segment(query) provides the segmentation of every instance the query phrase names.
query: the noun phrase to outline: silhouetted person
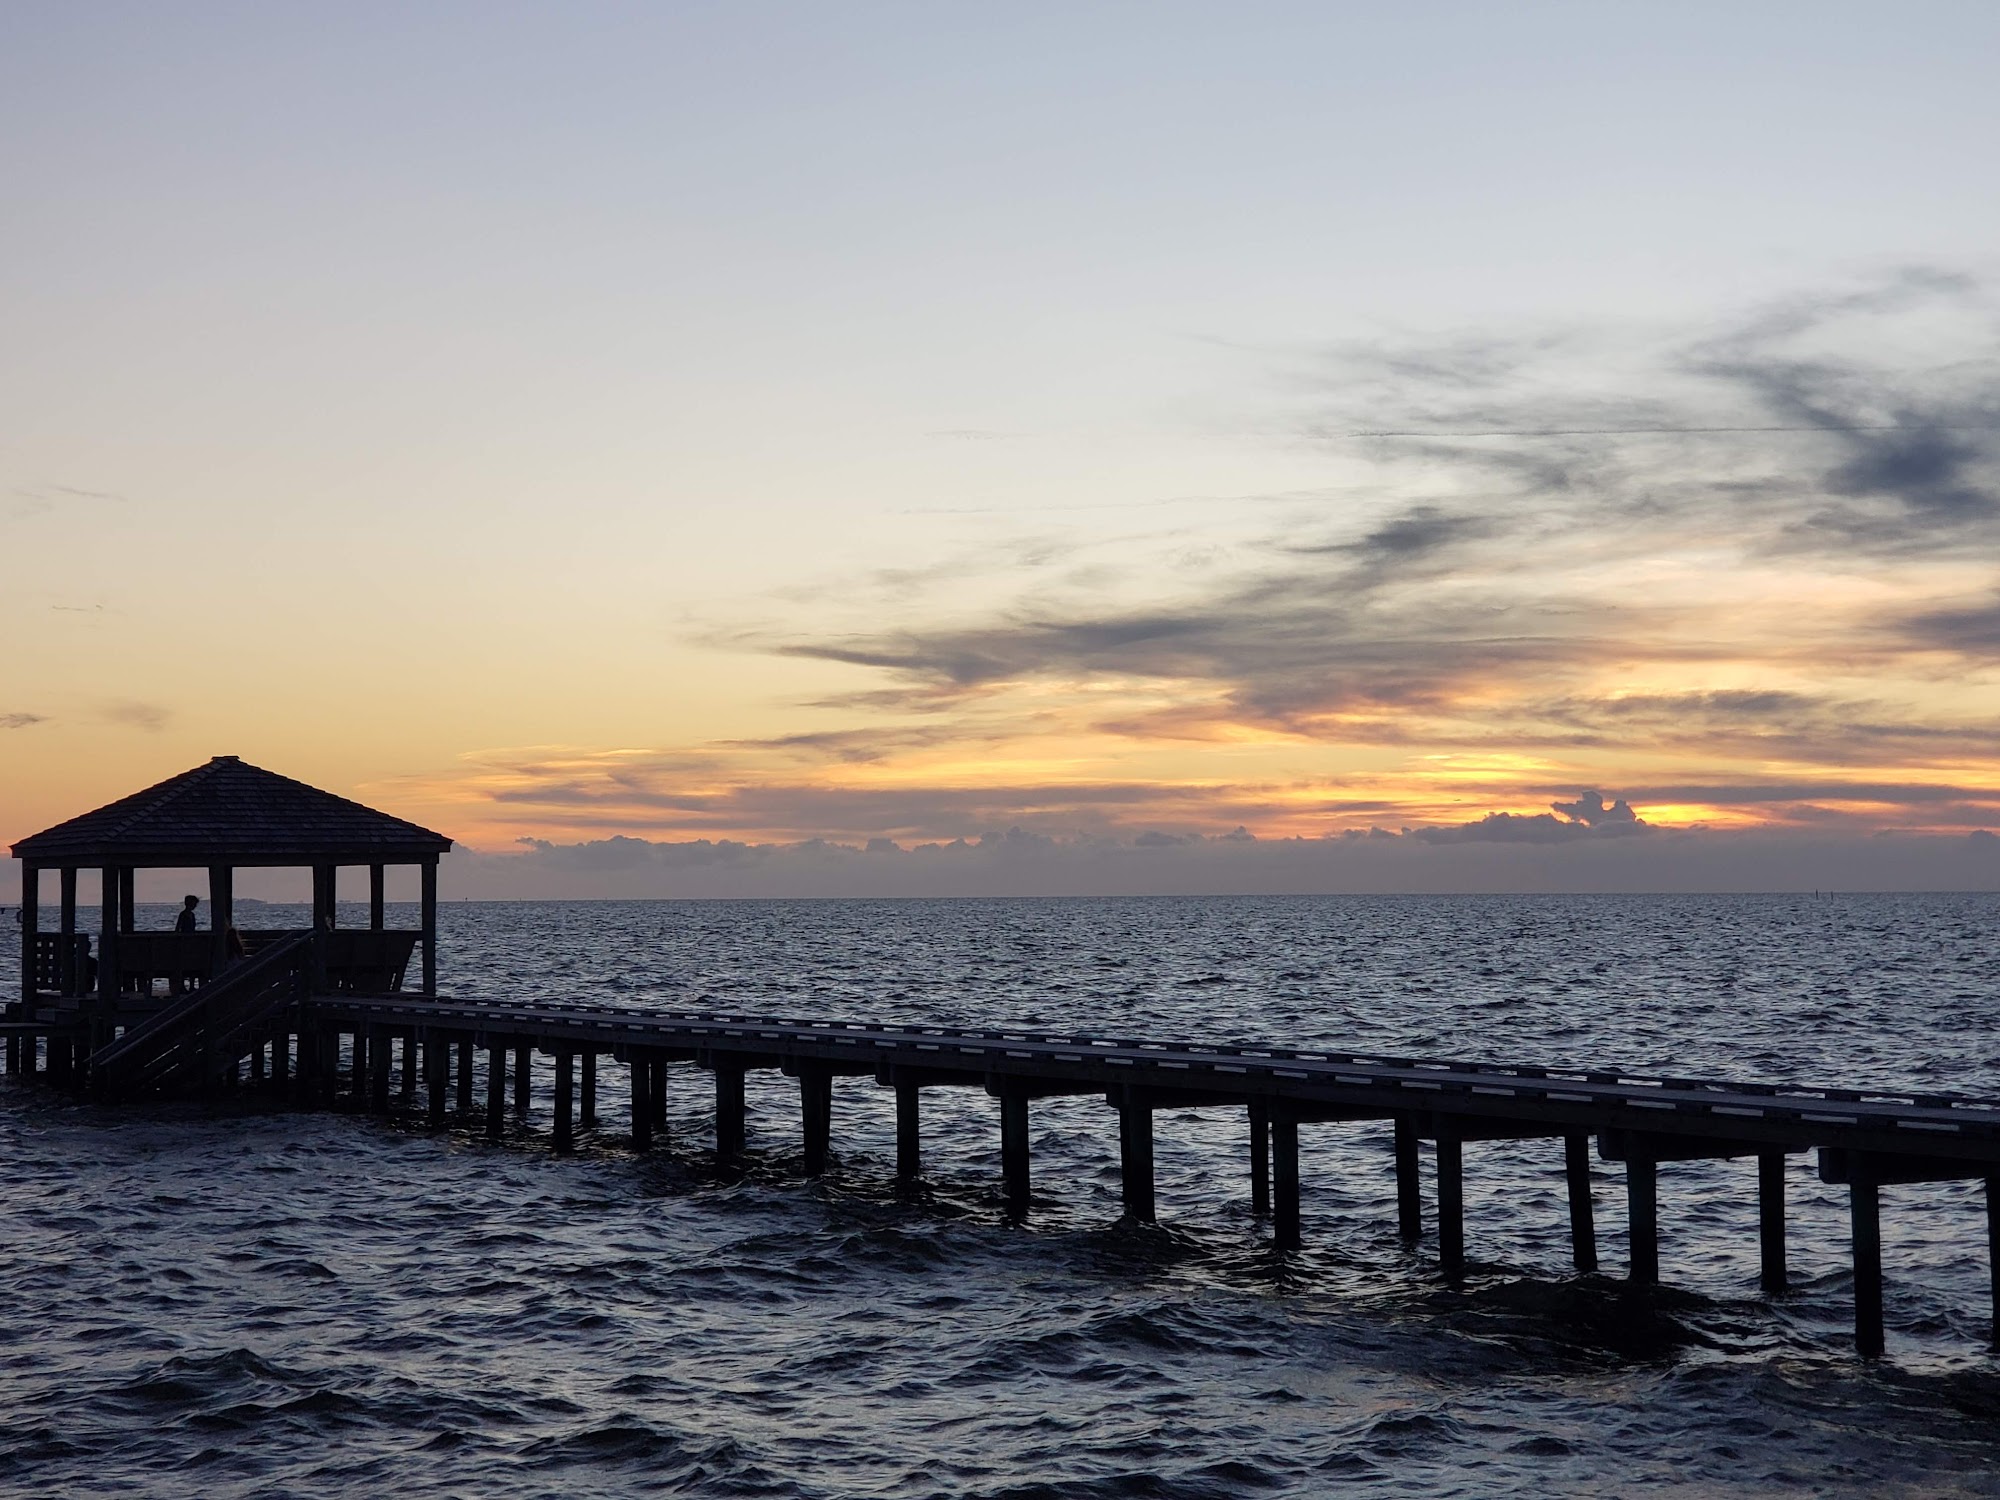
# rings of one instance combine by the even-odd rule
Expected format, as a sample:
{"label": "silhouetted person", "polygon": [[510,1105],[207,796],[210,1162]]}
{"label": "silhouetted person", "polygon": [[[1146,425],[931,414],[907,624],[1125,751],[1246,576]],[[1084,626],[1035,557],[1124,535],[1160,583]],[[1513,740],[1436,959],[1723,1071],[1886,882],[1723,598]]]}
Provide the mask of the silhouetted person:
{"label": "silhouetted person", "polygon": [[[189,894],[184,897],[183,908],[177,915],[174,929],[177,935],[194,935],[197,931],[197,910],[200,903],[197,895]],[[170,978],[170,994],[179,994],[199,983],[201,977],[198,971],[179,971]]]}
{"label": "silhouetted person", "polygon": [[225,936],[226,960],[232,963],[247,957],[249,952],[241,934],[233,923],[227,927]]}

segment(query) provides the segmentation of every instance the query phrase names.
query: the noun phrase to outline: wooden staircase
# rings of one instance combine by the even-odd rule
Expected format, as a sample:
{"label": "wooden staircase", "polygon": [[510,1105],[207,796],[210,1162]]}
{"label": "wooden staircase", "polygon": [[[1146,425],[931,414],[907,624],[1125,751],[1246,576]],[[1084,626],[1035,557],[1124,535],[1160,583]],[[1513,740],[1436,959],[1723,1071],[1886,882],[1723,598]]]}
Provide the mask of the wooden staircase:
{"label": "wooden staircase", "polygon": [[314,933],[298,931],[266,945],[201,988],[178,998],[93,1054],[89,1061],[90,1086],[99,1096],[115,1099],[145,1094],[197,1094],[207,1092],[226,1077],[270,1032],[273,1022],[304,998],[315,965]]}

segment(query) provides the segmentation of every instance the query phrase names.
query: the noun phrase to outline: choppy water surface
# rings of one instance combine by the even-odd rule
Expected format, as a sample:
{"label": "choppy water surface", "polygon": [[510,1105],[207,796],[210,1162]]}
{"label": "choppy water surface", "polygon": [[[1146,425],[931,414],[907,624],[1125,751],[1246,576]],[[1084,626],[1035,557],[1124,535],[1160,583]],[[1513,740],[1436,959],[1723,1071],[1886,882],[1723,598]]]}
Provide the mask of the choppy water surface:
{"label": "choppy water surface", "polygon": [[[1570,1276],[1558,1143],[1488,1143],[1467,1148],[1470,1278],[1454,1291],[1396,1237],[1387,1126],[1326,1124],[1305,1130],[1306,1251],[1278,1258],[1249,1210],[1241,1111],[1164,1112],[1157,1118],[1161,1229],[1118,1227],[1115,1118],[1099,1100],[1034,1105],[1035,1221],[1024,1230],[998,1224],[998,1107],[972,1090],[925,1094],[927,1198],[894,1196],[892,1096],[859,1079],[836,1086],[834,1174],[800,1179],[795,1097],[776,1076],[752,1075],[752,1172],[726,1181],[710,1163],[705,1074],[674,1072],[670,1149],[637,1158],[622,1147],[621,1072],[606,1071],[603,1129],[569,1160],[544,1150],[546,1089],[512,1141],[260,1106],[106,1111],[8,1081],[0,1090],[0,1286],[0,1490],[24,1494],[623,1496],[629,1494],[1005,1497],[1315,1495],[1360,1483],[1397,1495],[2000,1495],[2000,1364],[1990,1352],[1982,1195],[1968,1184],[1897,1188],[1884,1195],[1890,1358],[1866,1364],[1850,1356],[1844,1200],[1796,1157],[1791,1180],[1793,1293],[1775,1302],[1757,1294],[1754,1167],[1696,1162],[1662,1169],[1663,1291],[1635,1304],[1615,1279]],[[444,986],[452,994],[707,1006],[772,1014],[1044,1025],[1119,1035],[1239,1039],[1702,1074],[2000,1093],[2000,901],[1990,895],[1868,898],[1472,898],[503,905],[446,908]],[[1596,1184],[1604,1266],[1623,1271],[1621,1174],[1605,1167]]]}

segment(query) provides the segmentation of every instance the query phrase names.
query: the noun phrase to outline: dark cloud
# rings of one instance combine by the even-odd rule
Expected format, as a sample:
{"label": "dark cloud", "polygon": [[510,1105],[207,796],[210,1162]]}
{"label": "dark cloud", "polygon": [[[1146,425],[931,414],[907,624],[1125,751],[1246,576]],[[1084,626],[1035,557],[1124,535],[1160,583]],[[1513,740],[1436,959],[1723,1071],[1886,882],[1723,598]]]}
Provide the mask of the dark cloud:
{"label": "dark cloud", "polygon": [[1551,812],[1531,815],[1494,812],[1470,823],[1407,829],[1405,835],[1428,844],[1495,843],[1559,844],[1582,840],[1627,837],[1652,832],[1651,826],[1637,816],[1624,797],[1607,804],[1597,790],[1580,791],[1573,801],[1551,803]]}
{"label": "dark cloud", "polygon": [[2000,596],[1956,607],[1920,612],[1902,617],[1891,626],[1901,638],[1917,649],[1950,651],[1965,656],[1991,659],[2000,655]]}
{"label": "dark cloud", "polygon": [[0,713],[0,730],[12,730],[21,729],[48,722],[45,716],[31,713],[15,711]]}

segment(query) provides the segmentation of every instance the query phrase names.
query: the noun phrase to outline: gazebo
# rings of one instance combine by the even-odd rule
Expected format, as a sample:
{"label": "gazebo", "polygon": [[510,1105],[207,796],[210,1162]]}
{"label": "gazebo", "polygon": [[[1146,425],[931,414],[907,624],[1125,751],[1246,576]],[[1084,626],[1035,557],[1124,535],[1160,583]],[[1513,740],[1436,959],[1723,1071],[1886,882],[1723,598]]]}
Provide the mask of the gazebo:
{"label": "gazebo", "polygon": [[[239,868],[304,867],[312,871],[312,928],[327,934],[327,976],[338,987],[400,990],[405,966],[420,943],[423,993],[436,993],[437,867],[452,840],[430,830],[226,755],[13,844],[22,872],[22,1019],[32,1019],[44,1010],[89,1010],[109,1022],[154,1008],[153,981],[164,978],[171,989],[202,987],[227,964],[234,916],[234,872]],[[135,874],[138,869],[207,869],[209,910],[208,929],[189,933],[136,929]],[[421,874],[421,928],[397,931],[385,925],[385,871],[389,865],[417,865]],[[369,925],[367,931],[335,929],[336,870],[361,865],[369,870]],[[95,971],[77,920],[77,873],[83,868],[102,872],[102,911]],[[60,920],[56,933],[40,931],[41,874],[46,869],[58,874]],[[283,934],[239,933],[250,949]]]}

